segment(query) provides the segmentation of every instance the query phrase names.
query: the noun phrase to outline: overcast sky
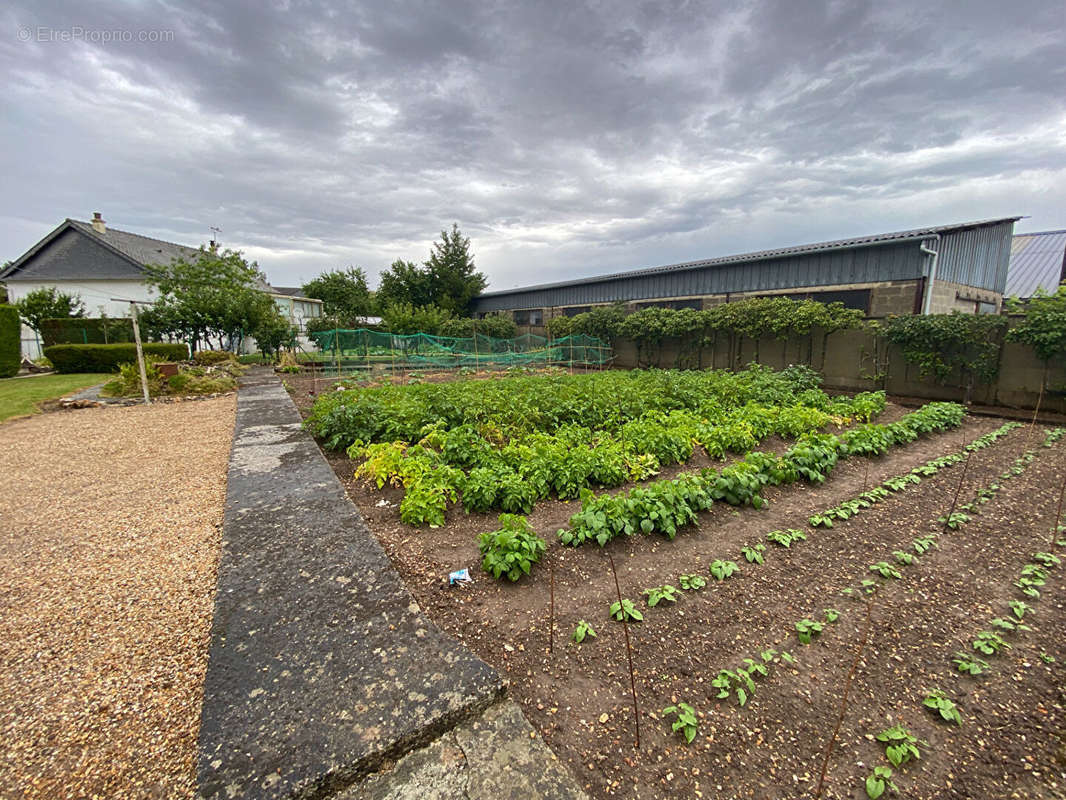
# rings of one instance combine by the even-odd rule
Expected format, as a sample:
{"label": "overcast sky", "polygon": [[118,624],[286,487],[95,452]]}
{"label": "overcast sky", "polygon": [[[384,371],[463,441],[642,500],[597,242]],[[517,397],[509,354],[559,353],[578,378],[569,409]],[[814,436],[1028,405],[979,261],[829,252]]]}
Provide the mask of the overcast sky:
{"label": "overcast sky", "polygon": [[432,4],[399,0],[340,3],[9,0],[0,11],[0,166],[0,260],[14,259],[66,217],[88,219],[97,210],[114,227],[196,246],[219,227],[223,244],[241,249],[278,285],[297,285],[326,269],[362,265],[372,278],[395,258],[423,261],[440,230],[455,221],[471,239],[477,264],[494,289],[828,239],[1000,216],[1027,215],[1018,231],[1066,228],[1066,6],[1063,2],[783,0],[776,2],[539,2],[532,0]]}

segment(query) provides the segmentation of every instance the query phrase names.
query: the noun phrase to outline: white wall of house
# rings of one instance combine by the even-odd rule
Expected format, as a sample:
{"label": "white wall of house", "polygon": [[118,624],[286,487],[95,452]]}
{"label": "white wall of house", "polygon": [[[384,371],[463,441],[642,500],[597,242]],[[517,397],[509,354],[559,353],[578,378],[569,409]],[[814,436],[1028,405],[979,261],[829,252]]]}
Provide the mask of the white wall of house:
{"label": "white wall of house", "polygon": [[[85,307],[86,316],[95,317],[128,318],[130,314],[129,301],[153,302],[157,293],[143,281],[127,280],[35,281],[11,279],[6,282],[9,301],[13,303],[35,290],[43,288],[54,288],[58,291],[79,296]],[[321,316],[322,304],[282,295],[272,295],[281,313],[298,326],[300,333],[298,340],[305,349],[314,349],[314,344],[305,336],[306,319]],[[22,325],[22,355],[32,360],[40,357],[42,345],[36,333],[29,326]],[[245,352],[254,352],[256,344],[250,336],[241,348]],[[111,298],[122,298],[118,302]]]}
{"label": "white wall of house", "polygon": [[[95,317],[105,316],[116,318],[130,317],[129,300],[149,302],[154,300],[154,291],[143,281],[110,279],[104,280],[54,281],[25,281],[14,278],[6,281],[9,302],[15,302],[35,290],[43,288],[54,288],[59,291],[79,296],[85,307],[86,316]],[[35,359],[41,356],[41,343],[32,328],[22,325],[22,352],[24,357]]]}

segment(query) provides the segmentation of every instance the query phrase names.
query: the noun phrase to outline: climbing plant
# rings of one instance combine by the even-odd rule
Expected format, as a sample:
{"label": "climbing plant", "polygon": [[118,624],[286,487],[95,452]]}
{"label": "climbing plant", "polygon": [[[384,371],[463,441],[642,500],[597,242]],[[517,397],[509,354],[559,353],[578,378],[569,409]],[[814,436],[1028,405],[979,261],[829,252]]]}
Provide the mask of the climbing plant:
{"label": "climbing plant", "polygon": [[560,317],[549,320],[548,327],[553,336],[583,333],[606,339],[621,338],[633,341],[637,346],[639,362],[643,365],[659,364],[663,340],[678,339],[679,349],[674,366],[695,367],[700,364],[702,349],[708,345],[717,346],[719,334],[730,336],[730,367],[736,367],[740,359],[739,352],[745,338],[755,342],[755,361],[759,358],[759,341],[770,337],[783,342],[801,338],[808,339],[807,362],[811,362],[813,332],[819,328],[827,336],[839,330],[857,328],[863,324],[863,312],[846,308],[840,303],[825,303],[809,300],[795,300],[785,297],[762,297],[721,304],[705,310],[648,307],[627,315],[622,304],[600,307],[573,317]]}
{"label": "climbing plant", "polygon": [[954,313],[948,314],[889,317],[882,325],[882,332],[887,340],[898,347],[906,361],[917,366],[921,377],[931,377],[944,384],[956,371],[960,372],[968,403],[975,382],[989,383],[998,375],[1001,347],[1008,320],[1001,316]]}
{"label": "climbing plant", "polygon": [[1028,344],[1046,365],[1054,359],[1066,359],[1066,285],[1061,285],[1055,294],[1047,294],[1041,290],[1023,307],[1016,302],[1011,304],[1011,311],[1024,309],[1025,316],[1022,322],[1008,332],[1006,339]]}

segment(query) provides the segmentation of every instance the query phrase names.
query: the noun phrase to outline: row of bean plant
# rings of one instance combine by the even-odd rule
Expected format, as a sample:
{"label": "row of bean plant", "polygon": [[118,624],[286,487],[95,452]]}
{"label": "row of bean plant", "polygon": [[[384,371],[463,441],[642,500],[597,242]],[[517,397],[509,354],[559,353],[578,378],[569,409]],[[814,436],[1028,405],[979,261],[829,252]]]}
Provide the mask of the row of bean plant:
{"label": "row of bean plant", "polygon": [[966,410],[956,403],[929,403],[889,425],[865,424],[839,435],[812,433],[804,435],[781,457],[761,451],[749,453],[743,460],[720,469],[706,468],[697,473],[685,473],[672,480],[658,481],[617,495],[595,494],[588,490],[581,491],[582,509],[569,519],[569,528],[560,530],[558,536],[563,544],[576,546],[592,541],[602,546],[617,536],[626,535],[660,533],[672,539],[682,527],[695,522],[699,511],[706,510],[717,500],[736,506],[749,505],[759,509],[767,503],[760,493],[766,485],[789,484],[801,479],[814,483],[823,482],[841,457],[865,453],[874,430],[896,444],[913,441],[917,436],[960,426]]}

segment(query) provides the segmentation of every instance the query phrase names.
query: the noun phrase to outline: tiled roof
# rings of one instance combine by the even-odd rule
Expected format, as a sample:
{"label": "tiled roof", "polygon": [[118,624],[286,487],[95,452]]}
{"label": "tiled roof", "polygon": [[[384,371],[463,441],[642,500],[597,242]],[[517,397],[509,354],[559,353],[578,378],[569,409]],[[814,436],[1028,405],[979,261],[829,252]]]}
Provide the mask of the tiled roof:
{"label": "tiled roof", "polygon": [[198,248],[191,247],[107,227],[104,234],[97,233],[90,223],[78,220],[68,219],[71,224],[83,232],[108,244],[140,265],[159,264],[166,265],[171,263],[175,258],[194,259],[198,256]]}

